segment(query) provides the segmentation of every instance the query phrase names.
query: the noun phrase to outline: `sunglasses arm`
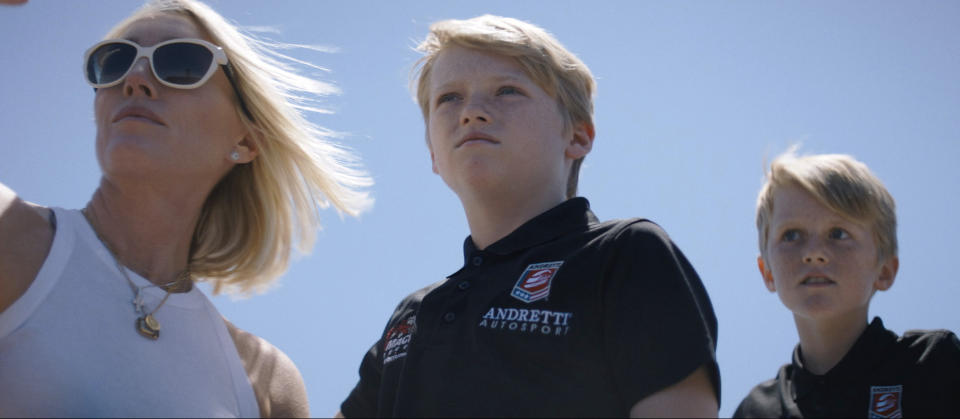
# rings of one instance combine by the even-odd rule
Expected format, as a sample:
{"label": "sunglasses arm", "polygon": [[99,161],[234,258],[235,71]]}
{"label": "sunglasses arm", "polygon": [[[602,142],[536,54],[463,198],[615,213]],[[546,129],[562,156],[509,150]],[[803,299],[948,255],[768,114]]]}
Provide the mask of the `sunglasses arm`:
{"label": "sunglasses arm", "polygon": [[240,104],[242,111],[247,118],[251,121],[255,120],[254,119],[245,102],[237,86],[235,78],[232,67],[229,63],[225,64],[221,64],[221,67],[236,95]]}

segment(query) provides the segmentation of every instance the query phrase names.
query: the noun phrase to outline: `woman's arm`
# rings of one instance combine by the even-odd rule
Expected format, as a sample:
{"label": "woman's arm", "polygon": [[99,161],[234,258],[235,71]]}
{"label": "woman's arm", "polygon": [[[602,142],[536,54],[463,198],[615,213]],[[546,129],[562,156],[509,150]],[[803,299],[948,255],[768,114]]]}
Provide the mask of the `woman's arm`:
{"label": "woman's arm", "polygon": [[51,209],[28,203],[22,200],[10,189],[0,182],[0,314],[10,306],[29,288],[40,269],[50,249],[54,234],[54,229],[50,221]]}
{"label": "woman's arm", "polygon": [[262,417],[309,417],[309,409],[308,400],[303,379],[295,365],[284,353],[262,338],[237,328],[231,323],[225,320],[229,332],[234,342],[253,388]]}

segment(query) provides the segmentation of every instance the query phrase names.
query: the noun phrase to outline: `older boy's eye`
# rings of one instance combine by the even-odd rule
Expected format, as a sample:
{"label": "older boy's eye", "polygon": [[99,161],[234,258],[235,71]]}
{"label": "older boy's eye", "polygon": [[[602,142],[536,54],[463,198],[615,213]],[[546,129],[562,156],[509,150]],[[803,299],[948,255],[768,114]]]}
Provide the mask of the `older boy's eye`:
{"label": "older boy's eye", "polygon": [[522,94],[520,93],[522,93],[518,88],[511,86],[502,86],[504,87],[500,87],[497,91],[497,95]]}
{"label": "older boy's eye", "polygon": [[438,105],[453,100],[455,100],[459,96],[455,93],[445,93],[447,94],[440,95],[437,100],[436,103]]}
{"label": "older boy's eye", "polygon": [[848,232],[841,228],[834,228],[829,231],[829,235],[828,235],[830,239],[841,240],[846,239],[850,237]]}
{"label": "older boy's eye", "polygon": [[781,239],[783,241],[790,242],[798,240],[800,238],[800,234],[799,230],[793,229],[791,229],[786,231],[782,234]]}

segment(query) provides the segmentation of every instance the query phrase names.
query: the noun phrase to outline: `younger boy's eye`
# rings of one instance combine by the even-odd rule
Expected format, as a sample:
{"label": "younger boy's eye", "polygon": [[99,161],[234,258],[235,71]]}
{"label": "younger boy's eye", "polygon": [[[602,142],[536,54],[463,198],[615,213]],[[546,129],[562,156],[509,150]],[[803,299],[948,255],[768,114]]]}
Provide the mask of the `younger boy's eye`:
{"label": "younger boy's eye", "polygon": [[841,240],[846,239],[850,237],[848,232],[841,228],[834,228],[830,230],[828,235],[830,239]]}
{"label": "younger boy's eye", "polygon": [[798,240],[800,238],[800,234],[799,230],[793,229],[791,229],[784,232],[781,237],[781,240],[786,242],[790,242]]}
{"label": "younger boy's eye", "polygon": [[497,90],[497,95],[521,94],[521,91],[515,87],[511,86],[503,86]]}

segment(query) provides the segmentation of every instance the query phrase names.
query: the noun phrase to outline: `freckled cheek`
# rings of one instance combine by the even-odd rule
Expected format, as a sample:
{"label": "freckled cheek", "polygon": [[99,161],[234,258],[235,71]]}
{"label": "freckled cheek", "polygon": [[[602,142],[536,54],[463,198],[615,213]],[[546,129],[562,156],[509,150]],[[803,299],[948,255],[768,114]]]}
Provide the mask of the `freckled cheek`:
{"label": "freckled cheek", "polygon": [[428,141],[430,142],[430,146],[434,148],[434,151],[440,151],[436,148],[441,145],[444,141],[448,141],[449,138],[450,124],[443,119],[439,117],[441,115],[433,115],[430,120],[427,128],[428,132]]}
{"label": "freckled cheek", "polygon": [[457,126],[458,121],[456,115],[450,110],[451,106],[445,106],[431,112],[429,122],[429,126],[433,129],[448,128]]}
{"label": "freckled cheek", "polygon": [[801,258],[798,252],[780,248],[777,248],[771,252],[770,259],[774,266],[775,267],[779,267],[786,268],[796,264],[797,261]]}
{"label": "freckled cheek", "polygon": [[778,283],[789,284],[803,271],[803,265],[798,255],[786,255],[781,253],[771,255],[770,260],[772,266],[768,267],[774,276],[774,280]]}

